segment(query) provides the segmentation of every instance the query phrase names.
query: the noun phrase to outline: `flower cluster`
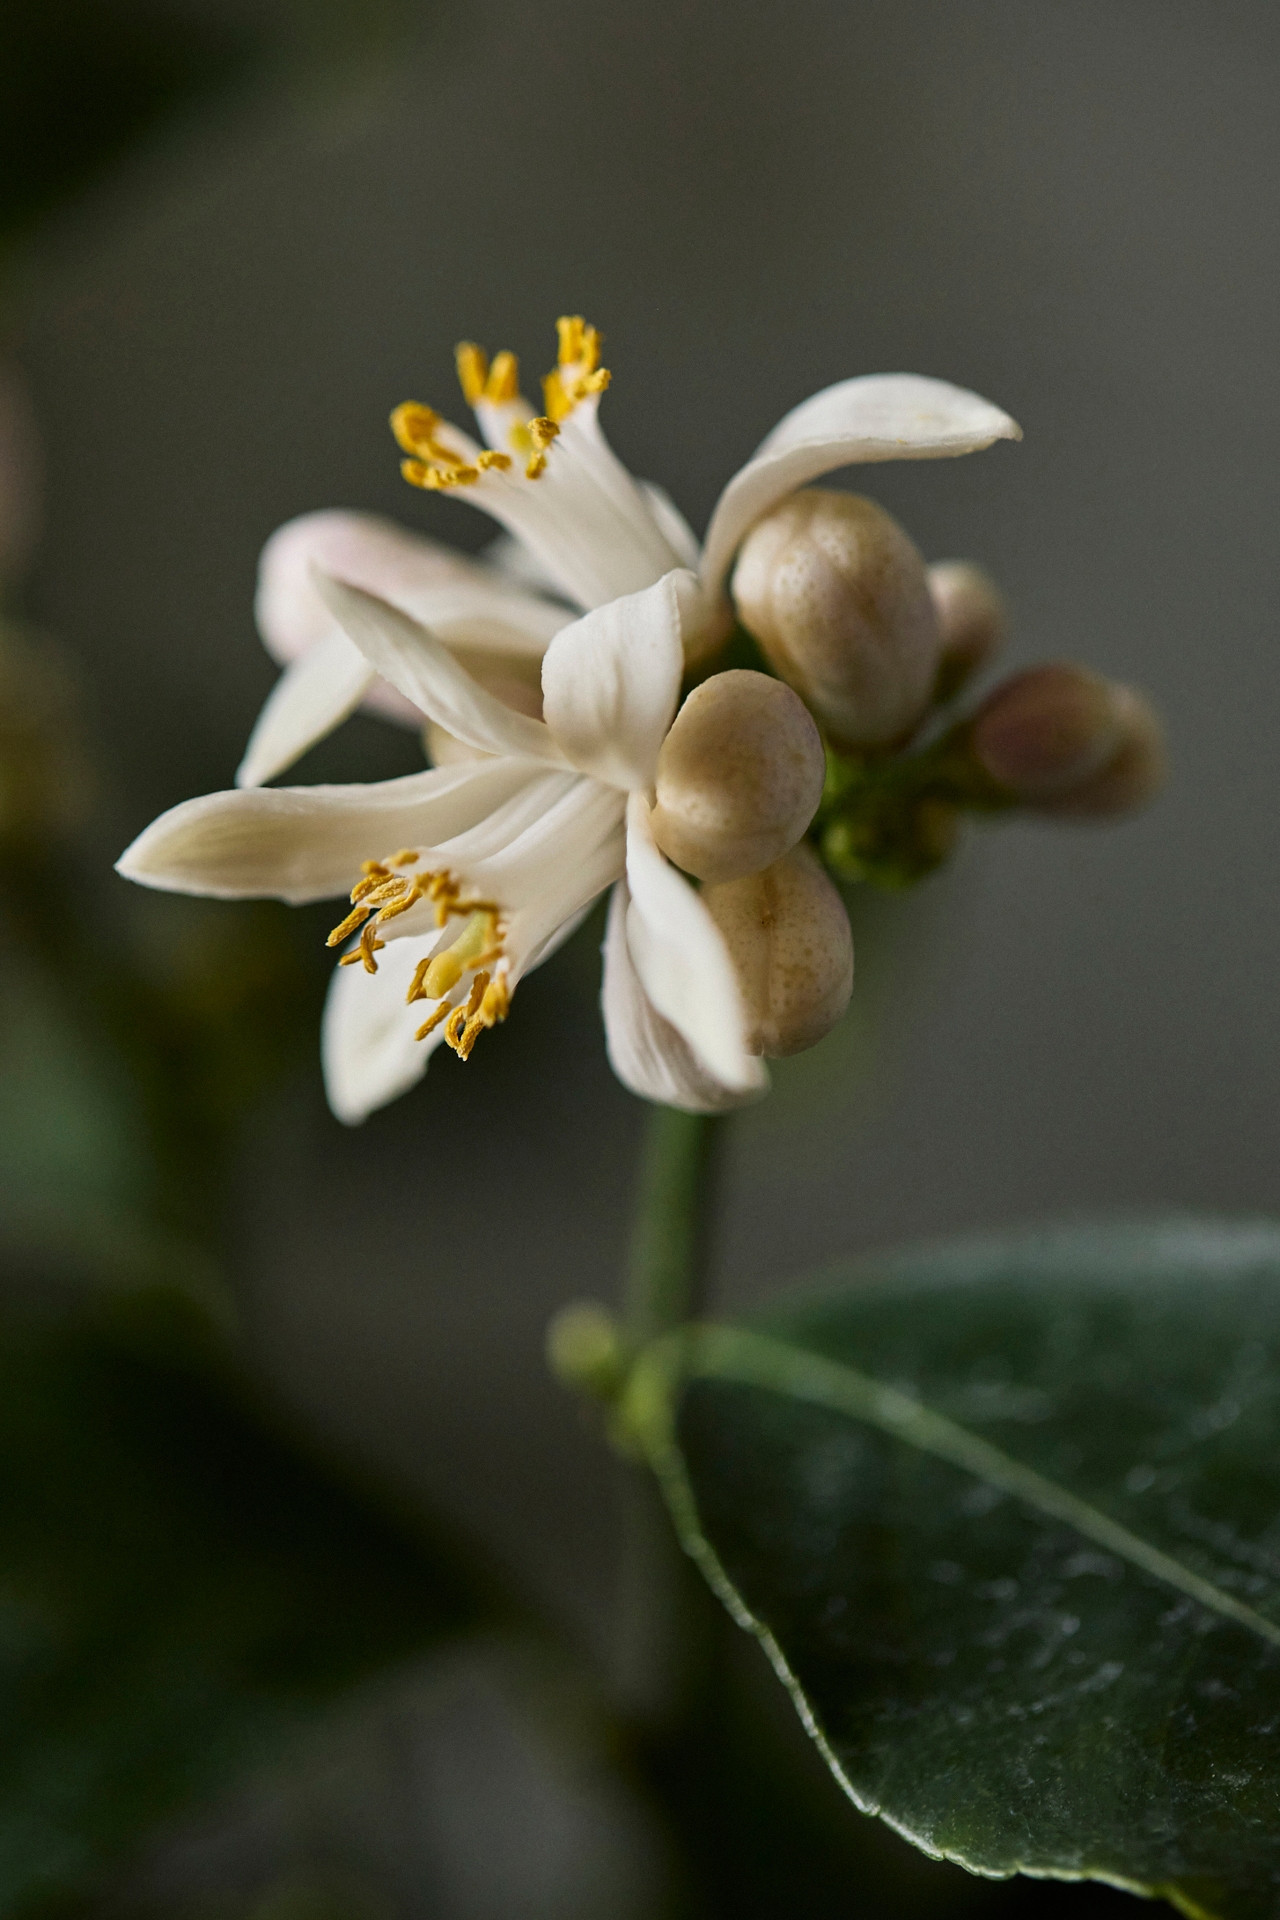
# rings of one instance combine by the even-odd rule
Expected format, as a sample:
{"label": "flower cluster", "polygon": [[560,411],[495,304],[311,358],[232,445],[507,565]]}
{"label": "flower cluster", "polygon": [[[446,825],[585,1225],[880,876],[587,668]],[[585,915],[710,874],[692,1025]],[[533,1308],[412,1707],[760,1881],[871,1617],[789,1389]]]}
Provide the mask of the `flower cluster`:
{"label": "flower cluster", "polygon": [[[330,1103],[354,1123],[416,1082],[440,1043],[466,1058],[483,1032],[507,1018],[519,979],[554,951],[610,888],[602,1001],[609,1056],[621,1080],[644,1098],[705,1112],[757,1096],[768,1083],[762,1059],[813,1045],[843,1013],[852,986],[852,943],[843,902],[806,838],[828,829],[831,753],[891,753],[987,647],[994,603],[972,569],[926,570],[907,538],[872,502],[808,489],[817,477],[852,463],[965,454],[1019,433],[1010,417],[974,393],[907,374],[849,379],[813,396],[786,416],[722,493],[701,546],[667,495],[629,475],[604,438],[597,412],[609,379],[596,330],[569,316],[539,412],[522,394],[515,355],[460,346],[457,370],[480,440],[415,402],[391,415],[408,482],[479,506],[506,530],[480,563],[367,515],[322,512],[282,527],[263,552],[257,608],[262,635],[285,669],[255,726],[233,791],[192,799],[156,820],[124,854],[118,870],[148,886],[224,897],[349,898],[329,944],[343,948],[325,1012],[322,1052]],[[361,704],[422,727],[432,770],[368,787],[265,786]],[[1018,757],[1019,723],[994,708],[975,727],[968,756],[994,792]],[[735,605],[772,671],[710,667],[734,627]]]}

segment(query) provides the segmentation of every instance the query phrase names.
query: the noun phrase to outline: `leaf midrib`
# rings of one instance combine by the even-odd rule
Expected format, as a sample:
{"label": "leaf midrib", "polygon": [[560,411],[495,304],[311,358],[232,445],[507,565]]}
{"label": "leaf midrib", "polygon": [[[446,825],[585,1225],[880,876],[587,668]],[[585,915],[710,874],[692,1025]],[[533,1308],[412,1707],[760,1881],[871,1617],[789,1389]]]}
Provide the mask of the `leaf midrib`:
{"label": "leaf midrib", "polygon": [[684,1378],[699,1376],[759,1387],[862,1421],[988,1482],[1050,1517],[1067,1523],[1083,1536],[1221,1616],[1246,1628],[1273,1645],[1280,1646],[1280,1627],[1071,1492],[912,1397],[846,1364],[743,1328],[702,1326],[691,1333]]}

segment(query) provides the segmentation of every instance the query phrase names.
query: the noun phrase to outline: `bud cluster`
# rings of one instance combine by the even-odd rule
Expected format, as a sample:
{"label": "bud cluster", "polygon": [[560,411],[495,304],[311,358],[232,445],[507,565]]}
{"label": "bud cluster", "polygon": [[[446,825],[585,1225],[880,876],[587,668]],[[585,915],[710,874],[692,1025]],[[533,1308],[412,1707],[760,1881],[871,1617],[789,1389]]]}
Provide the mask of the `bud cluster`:
{"label": "bud cluster", "polygon": [[1036,667],[995,687],[973,714],[946,724],[945,710],[1000,649],[1007,625],[1002,597],[984,572],[968,562],[927,564],[895,519],[862,496],[805,488],[755,524],[740,549],[731,587],[738,617],[776,673],[799,695],[823,730],[828,772],[816,829],[824,857],[838,875],[894,887],[911,884],[945,860],[955,844],[962,814],[1022,809],[1060,818],[1103,818],[1133,810],[1152,796],[1164,777],[1164,754],[1160,723],[1142,696],[1073,664]]}

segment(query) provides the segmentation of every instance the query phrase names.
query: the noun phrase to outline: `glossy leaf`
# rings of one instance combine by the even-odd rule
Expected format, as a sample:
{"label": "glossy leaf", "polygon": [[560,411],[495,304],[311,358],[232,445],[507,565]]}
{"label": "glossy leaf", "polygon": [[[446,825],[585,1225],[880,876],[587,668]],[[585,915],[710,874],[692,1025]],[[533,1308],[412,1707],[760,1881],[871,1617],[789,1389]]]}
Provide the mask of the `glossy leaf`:
{"label": "glossy leaf", "polygon": [[476,1595],[418,1533],[320,1463],[236,1373],[225,1350],[190,1306],[160,1292],[52,1305],[47,1283],[21,1312],[9,1303],[0,1323],[0,1913],[29,1912],[84,1888],[158,1823],[278,1753],[320,1709],[362,1680],[473,1625]]}
{"label": "glossy leaf", "polygon": [[986,1874],[1090,1878],[1168,1897],[1190,1914],[1261,1920],[1280,1907],[1280,1227],[1177,1221],[1077,1227],[891,1256],[844,1270],[833,1289],[798,1297],[736,1326],[703,1328],[650,1349],[634,1376],[628,1413],[664,1483],[687,1546],[741,1622],[758,1633],[850,1797],[928,1851]]}

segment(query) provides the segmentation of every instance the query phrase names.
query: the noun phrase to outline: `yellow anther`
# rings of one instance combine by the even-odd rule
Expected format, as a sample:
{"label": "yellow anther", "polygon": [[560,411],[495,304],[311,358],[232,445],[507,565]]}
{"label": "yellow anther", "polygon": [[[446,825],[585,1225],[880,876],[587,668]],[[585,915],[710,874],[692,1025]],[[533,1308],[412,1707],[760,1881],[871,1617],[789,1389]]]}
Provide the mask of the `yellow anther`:
{"label": "yellow anther", "polygon": [[611,382],[611,374],[609,369],[601,367],[583,376],[575,382],[572,391],[574,400],[580,400],[605,390]]}
{"label": "yellow anther", "polygon": [[534,447],[543,452],[559,436],[560,428],[552,418],[542,416],[531,419],[527,424],[530,437]]}
{"label": "yellow anther", "polygon": [[368,860],[361,864],[361,873],[367,876],[379,876],[384,877],[388,876],[389,868],[385,863],[375,860]]}
{"label": "yellow anther", "polygon": [[420,857],[419,853],[412,849],[403,849],[391,858],[389,864],[394,867],[401,867],[416,864]]}
{"label": "yellow anther", "polygon": [[562,421],[572,410],[573,403],[565,388],[557,368],[543,377],[543,390],[545,414],[554,421]]}
{"label": "yellow anther", "polygon": [[581,358],[581,351],[587,328],[580,313],[562,313],[557,322],[557,333],[560,338],[560,367],[574,367]]}
{"label": "yellow anther", "polygon": [[456,1052],[459,1048],[462,1034],[466,1024],[466,1012],[464,1007],[459,1006],[451,1009],[448,1014],[445,1026],[445,1040]]}
{"label": "yellow anther", "polygon": [[440,424],[440,416],[431,409],[419,403],[405,402],[396,407],[390,417],[390,426],[398,444],[405,453],[423,456],[432,453],[436,429]]}
{"label": "yellow anther", "polygon": [[488,356],[484,349],[472,342],[462,342],[455,348],[455,359],[458,377],[466,403],[473,408],[483,395],[489,374],[489,363]]}
{"label": "yellow anther", "polygon": [[447,1004],[442,1004],[433,1011],[415,1033],[415,1041],[421,1041],[427,1037],[441,1021],[448,1019],[455,1010],[450,1008]]}
{"label": "yellow anther", "polygon": [[379,926],[407,911],[416,903],[420,896],[416,884],[404,894],[383,907],[377,915],[377,922]]}
{"label": "yellow anther", "polygon": [[375,937],[373,922],[367,922],[362,931],[358,950],[365,969],[370,974],[376,974],[378,967],[373,953],[382,949],[385,943]]}
{"label": "yellow anther", "polygon": [[332,930],[326,941],[327,947],[333,947],[339,944],[351,934],[367,917],[371,909],[363,904],[358,904],[337,927]]}
{"label": "yellow anther", "polygon": [[364,903],[369,909],[380,907],[399,898],[410,889],[413,883],[399,875],[377,881],[376,885],[364,897]]}
{"label": "yellow anther", "polygon": [[545,470],[547,463],[546,453],[538,452],[531,457],[525,468],[525,476],[530,480],[537,480]]}
{"label": "yellow anther", "polygon": [[476,465],[482,471],[497,469],[503,471],[508,470],[512,463],[510,456],[503,452],[495,450],[485,450],[478,455]]}
{"label": "yellow anther", "polygon": [[417,1000],[427,998],[423,983],[426,975],[431,965],[431,957],[429,956],[419,961],[406,996],[406,1005],[413,1005]]}
{"label": "yellow anther", "polygon": [[488,401],[499,404],[511,402],[519,398],[519,366],[516,354],[504,349],[496,355],[489,369],[482,396]]}

